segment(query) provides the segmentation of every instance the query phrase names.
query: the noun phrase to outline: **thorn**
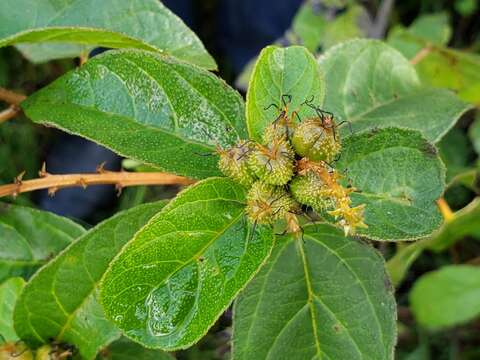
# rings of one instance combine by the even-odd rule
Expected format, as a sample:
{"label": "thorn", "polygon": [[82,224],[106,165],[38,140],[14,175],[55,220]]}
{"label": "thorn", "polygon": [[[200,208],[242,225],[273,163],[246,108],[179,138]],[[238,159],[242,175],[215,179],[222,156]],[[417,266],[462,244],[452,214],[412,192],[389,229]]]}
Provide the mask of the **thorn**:
{"label": "thorn", "polygon": [[88,185],[87,181],[83,178],[81,178],[78,180],[78,184],[84,188],[82,189],[86,189]]}
{"label": "thorn", "polygon": [[105,160],[104,162],[103,162],[96,167],[96,172],[100,174],[106,173],[107,172],[104,168],[106,164]]}
{"label": "thorn", "polygon": [[41,169],[38,173],[39,177],[43,178],[48,176],[51,175],[47,172],[46,167],[46,162],[43,162]]}
{"label": "thorn", "polygon": [[121,193],[122,195],[123,185],[119,183],[117,183],[116,185],[115,183],[115,188],[117,192],[117,197],[120,197]]}
{"label": "thorn", "polygon": [[20,185],[22,184],[22,180],[24,175],[25,175],[26,171],[21,172],[17,177],[16,176],[14,180],[15,184]]}
{"label": "thorn", "polygon": [[58,191],[58,187],[50,187],[52,188],[48,188],[48,194],[50,197],[54,197],[57,191]]}

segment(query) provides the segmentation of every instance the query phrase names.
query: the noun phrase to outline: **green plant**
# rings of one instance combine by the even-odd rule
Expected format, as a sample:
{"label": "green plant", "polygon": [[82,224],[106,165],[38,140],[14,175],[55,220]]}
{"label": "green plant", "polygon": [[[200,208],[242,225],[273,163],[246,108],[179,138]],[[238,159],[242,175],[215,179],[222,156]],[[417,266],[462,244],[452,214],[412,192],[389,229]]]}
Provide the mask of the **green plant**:
{"label": "green plant", "polygon": [[[18,17],[11,11],[25,11],[26,1],[15,7],[12,0],[5,0],[0,6],[0,22],[0,45],[16,45],[32,61],[79,55],[84,63],[10,108],[4,119],[21,110],[34,123],[51,126],[89,139],[141,164],[176,176],[155,172],[116,174],[98,168],[98,174],[57,178],[43,169],[36,183],[17,177],[15,184],[0,187],[0,194],[15,194],[43,186],[53,193],[63,186],[114,183],[120,188],[131,185],[161,183],[191,184],[170,200],[142,204],[119,213],[87,231],[70,220],[14,204],[0,204],[0,243],[5,259],[0,259],[0,299],[5,298],[5,310],[0,315],[0,330],[9,353],[13,342],[20,340],[40,359],[75,356],[86,359],[115,358],[115,352],[132,354],[132,358],[171,358],[167,352],[191,347],[204,336],[233,302],[232,359],[393,359],[397,335],[396,302],[387,269],[398,284],[412,259],[426,247],[453,240],[436,241],[432,234],[456,223],[445,224],[437,203],[445,191],[446,169],[436,146],[471,106],[447,89],[428,86],[421,82],[414,65],[398,51],[380,40],[355,39],[332,46],[333,36],[316,42],[308,26],[295,25],[310,46],[265,47],[252,68],[246,99],[209,70],[217,68],[198,38],[180,20],[155,0],[142,0],[120,14],[151,12],[151,22],[162,26],[153,36],[148,29],[157,28],[108,13],[113,0],[105,0],[92,14],[90,0],[54,9],[47,0],[36,2],[41,17],[28,12]],[[398,251],[386,268],[385,260],[372,243],[397,243],[417,241]],[[418,297],[428,280],[421,280],[411,295],[418,314],[425,310]],[[115,48],[89,60],[85,54],[95,45]],[[317,58],[312,53],[320,42],[330,49]],[[453,325],[477,315],[474,309],[460,319],[444,321]]]}

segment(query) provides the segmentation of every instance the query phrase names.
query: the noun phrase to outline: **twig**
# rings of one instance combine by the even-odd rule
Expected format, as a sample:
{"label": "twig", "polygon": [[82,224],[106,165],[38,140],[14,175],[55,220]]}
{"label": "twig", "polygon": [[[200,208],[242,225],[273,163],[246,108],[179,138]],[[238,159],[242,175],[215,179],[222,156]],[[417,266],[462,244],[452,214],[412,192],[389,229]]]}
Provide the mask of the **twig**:
{"label": "twig", "polygon": [[394,5],[395,0],[383,0],[377,12],[374,23],[372,25],[369,32],[369,37],[373,38],[380,39],[384,37],[390,16],[391,11]]}
{"label": "twig", "polygon": [[444,218],[445,221],[448,222],[452,220],[455,216],[454,212],[451,210],[448,204],[443,197],[437,200],[437,204],[441,213]]}
{"label": "twig", "polygon": [[430,45],[428,45],[420,50],[410,61],[411,65],[415,65],[425,58],[432,50],[432,46]]}
{"label": "twig", "polygon": [[26,99],[26,95],[16,93],[6,89],[0,87],[0,100],[5,102],[11,105],[14,105],[18,106],[22,101]]}
{"label": "twig", "polygon": [[71,174],[52,175],[46,172],[45,163],[39,174],[40,178],[29,180],[22,180],[24,173],[21,174],[16,178],[14,183],[0,186],[0,197],[11,195],[16,196],[21,193],[44,189],[48,189],[48,193],[52,196],[60,189],[70,187],[81,187],[85,188],[90,185],[113,184],[119,192],[123,187],[145,185],[188,185],[195,182],[191,179],[166,173],[156,172],[127,172],[123,171],[119,172],[105,171],[102,166],[97,169],[97,173]]}
{"label": "twig", "polygon": [[0,124],[17,116],[21,111],[17,106],[13,105],[8,108],[0,112]]}

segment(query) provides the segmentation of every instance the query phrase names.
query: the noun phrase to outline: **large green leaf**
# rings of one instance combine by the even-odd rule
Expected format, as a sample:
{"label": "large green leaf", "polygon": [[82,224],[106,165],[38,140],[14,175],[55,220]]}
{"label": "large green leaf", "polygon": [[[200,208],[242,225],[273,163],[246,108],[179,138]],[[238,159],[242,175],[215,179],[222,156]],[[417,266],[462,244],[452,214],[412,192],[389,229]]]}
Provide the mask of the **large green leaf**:
{"label": "large green leaf", "polygon": [[170,350],[188,347],[200,339],[228,306],[236,295],[254,275],[271,251],[273,240],[272,231],[267,227],[257,226],[252,234],[253,227],[246,224],[244,212],[245,189],[227,178],[212,178],[196,184],[181,193],[143,228],[123,250],[111,265],[102,282],[101,298],[106,314],[122,329],[125,335],[146,346]]}
{"label": "large green leaf", "polygon": [[419,278],[415,283],[409,297],[412,310],[418,322],[422,325],[428,328],[436,329],[453,326],[470,320],[480,315],[480,268],[472,266],[462,265],[455,266],[445,266],[439,270],[428,273]]}
{"label": "large green leaf", "polygon": [[393,352],[396,341],[396,304],[382,258],[372,247],[352,238],[346,238],[340,230],[326,224],[306,225],[303,240],[279,239],[270,258],[259,273],[237,299],[234,309],[233,360],[268,359],[284,360],[323,359],[375,359],[382,360],[393,359]]}
{"label": "large green leaf", "polygon": [[435,147],[422,137],[418,131],[394,128],[385,128],[372,130],[351,136],[343,142],[343,150],[337,167],[345,171],[345,179],[359,191],[351,194],[354,205],[365,204],[365,222],[369,228],[359,230],[360,234],[373,239],[394,241],[401,240],[412,240],[429,235],[440,226],[442,219],[435,201],[441,196],[445,186],[445,168],[438,155]]}
{"label": "large green leaf", "polygon": [[313,110],[306,106],[300,107],[301,103],[313,96],[316,103],[322,104],[324,95],[324,87],[321,74],[315,60],[306,48],[298,46],[283,48],[269,46],[262,50],[251,76],[247,97],[247,125],[250,137],[255,140],[261,140],[264,128],[276,119],[279,113],[277,109],[270,105],[275,104],[279,107],[283,107],[282,100],[282,95],[291,95],[292,101],[288,105],[291,111],[298,109],[300,118],[314,114]]}
{"label": "large green leaf", "polygon": [[25,284],[24,278],[16,277],[12,277],[0,285],[0,338],[4,339],[7,342],[13,342],[19,340],[14,329],[13,318],[14,306]]}
{"label": "large green leaf", "polygon": [[34,346],[47,342],[52,338],[58,341],[73,344],[84,358],[89,359],[94,358],[98,350],[120,336],[119,330],[104,317],[103,311],[98,301],[98,284],[109,264],[119,251],[150,218],[164,207],[165,201],[146,204],[118,214],[94,227],[33,276],[27,284],[16,305],[14,317],[16,331],[20,338]]}
{"label": "large green leaf", "polygon": [[[324,109],[334,113],[338,122],[349,121],[354,132],[370,128],[394,126],[411,128],[421,131],[428,140],[436,142],[451,128],[462,114],[469,109],[469,105],[462,102],[452,93],[443,89],[423,88],[413,66],[398,51],[379,41],[373,40],[352,40],[332,48],[319,58],[320,66],[325,74],[326,90]],[[343,134],[348,134],[349,128],[345,125],[342,129]]]}
{"label": "large green leaf", "polygon": [[160,350],[156,350],[148,349],[144,347],[125,338],[122,338],[109,345],[107,349],[103,350],[99,356],[97,356],[97,360],[174,360],[175,358],[167,353]]}
{"label": "large green leaf", "polygon": [[11,276],[22,276],[26,278],[42,265],[72,242],[76,238],[83,234],[85,230],[79,225],[68,219],[46,212],[22,206],[0,203],[0,282]]}
{"label": "large green leaf", "polygon": [[[71,56],[77,49],[77,56],[82,48],[57,43],[75,43],[91,46],[95,45],[116,48],[137,48],[167,53],[195,64],[210,69],[216,69],[215,62],[206,51],[197,36],[175,15],[157,0],[139,0],[135,1],[109,0],[3,0],[0,4],[0,47],[13,44],[51,42],[55,43],[55,48],[46,50],[51,54],[49,58]],[[34,60],[46,58],[34,56],[39,51],[29,51],[28,47],[23,46],[21,50]]]}
{"label": "large green leaf", "polygon": [[243,101],[239,94],[214,75],[197,67],[165,56],[137,50],[122,50],[108,53],[94,58],[80,68],[68,73],[45,88],[28,98],[22,105],[27,115],[36,122],[52,125],[95,141],[121,154],[156,166],[163,170],[197,178],[219,175],[216,156],[201,156],[214,150],[216,144],[226,146],[235,143],[238,138],[246,138]]}

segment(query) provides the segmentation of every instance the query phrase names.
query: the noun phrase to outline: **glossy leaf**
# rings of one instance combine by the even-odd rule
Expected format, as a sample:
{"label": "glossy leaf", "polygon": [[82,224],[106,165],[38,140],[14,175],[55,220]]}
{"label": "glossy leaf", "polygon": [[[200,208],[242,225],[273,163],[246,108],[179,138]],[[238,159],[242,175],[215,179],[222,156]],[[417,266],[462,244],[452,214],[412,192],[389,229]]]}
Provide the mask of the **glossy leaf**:
{"label": "glossy leaf", "polygon": [[145,346],[172,350],[187,347],[199,340],[213,324],[247,282],[252,278],[271,251],[273,240],[272,232],[268,227],[256,226],[254,235],[244,216],[245,189],[227,178],[212,178],[196,184],[181,193],[143,228],[123,250],[111,265],[103,280],[101,296],[105,312],[126,335]]}
{"label": "glossy leaf", "polygon": [[260,272],[241,294],[236,301],[234,309],[233,360],[268,359],[376,359],[380,360],[393,359],[393,351],[396,340],[396,304],[382,258],[373,248],[357,240],[344,237],[342,231],[326,224],[305,226],[304,240],[279,239],[270,258]]}
{"label": "glossy leaf", "polygon": [[79,225],[70,220],[48,212],[11,204],[0,203],[0,282],[12,276],[21,276],[27,278],[36,270],[68,245],[86,231]]}
{"label": "glossy leaf", "polygon": [[7,342],[15,342],[19,339],[14,330],[13,317],[14,306],[25,284],[24,278],[17,277],[13,277],[0,284],[0,337]]}
{"label": "glossy leaf", "polygon": [[[469,109],[469,105],[462,102],[452,93],[443,89],[423,88],[413,66],[398,51],[379,41],[373,40],[352,40],[332,48],[319,58],[319,63],[325,75],[326,94],[323,109],[335,113],[338,123],[342,121],[350,121],[353,133],[367,129],[392,126],[405,127],[421,131],[428,140],[436,142],[451,128],[462,114]],[[348,135],[350,130],[348,126],[342,126],[342,134]]]}
{"label": "glossy leaf", "polygon": [[343,141],[343,150],[337,166],[345,171],[345,182],[350,184],[359,191],[351,194],[354,205],[365,204],[365,223],[369,225],[367,229],[358,229],[360,234],[372,239],[393,241],[417,239],[429,235],[440,226],[442,219],[435,201],[441,196],[445,186],[445,168],[438,155],[436,148],[421,136],[418,131],[394,128],[387,128],[369,131],[351,136]]}
{"label": "glossy leaf", "polygon": [[27,115],[36,122],[58,127],[68,132],[80,135],[108,147],[120,154],[154,165],[163,170],[196,178],[203,178],[219,174],[216,156],[203,156],[214,151],[216,143],[223,146],[235,143],[238,138],[246,138],[243,101],[239,94],[214,75],[204,70],[168,57],[136,50],[126,50],[106,53],[89,61],[83,66],[67,74],[27,99],[22,105]]}
{"label": "glossy leaf", "polygon": [[[3,0],[0,4],[0,47],[13,44],[53,42],[55,47],[46,50],[51,55],[46,58],[70,57],[77,50],[78,56],[83,48],[64,44],[69,43],[82,44],[86,46],[101,46],[113,48],[137,48],[166,53],[179,58],[209,69],[216,69],[216,64],[204,48],[200,40],[181,20],[158,1],[154,0],[138,0],[133,2],[114,0],[69,0],[65,1],[57,0]],[[45,60],[45,55],[37,56],[38,49],[29,50],[27,46],[23,46],[21,51],[33,60]]]}
{"label": "glossy leaf", "polygon": [[464,323],[480,315],[480,268],[466,265],[457,265],[455,266],[445,266],[439,270],[428,273],[419,278],[415,283],[409,297],[412,311],[419,323],[425,327],[433,329],[438,329],[452,326]]}
{"label": "glossy leaf", "polygon": [[174,360],[175,358],[169,354],[160,350],[156,350],[148,349],[144,347],[125,338],[122,338],[110,344],[106,350],[102,351],[101,355],[97,356],[97,360]]}
{"label": "glossy leaf", "polygon": [[94,227],[33,276],[26,286],[16,306],[14,316],[16,332],[21,339],[34,346],[48,342],[50,338],[74,345],[85,359],[93,359],[98,350],[120,336],[119,330],[104,317],[103,311],[98,301],[98,284],[109,264],[121,249],[145,223],[165,205],[163,201],[139,206],[127,211],[122,212]]}
{"label": "glossy leaf", "polygon": [[314,114],[313,110],[306,106],[300,107],[301,103],[313,96],[316,103],[322,104],[324,95],[324,88],[322,76],[313,57],[306,48],[295,46],[284,48],[270,46],[263,49],[254,68],[250,81],[247,96],[247,125],[250,138],[257,140],[261,140],[263,129],[278,117],[279,111],[271,103],[283,108],[282,95],[289,95],[293,98],[289,106],[290,111],[298,109],[300,118]]}

